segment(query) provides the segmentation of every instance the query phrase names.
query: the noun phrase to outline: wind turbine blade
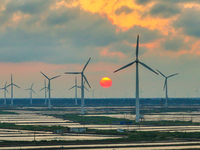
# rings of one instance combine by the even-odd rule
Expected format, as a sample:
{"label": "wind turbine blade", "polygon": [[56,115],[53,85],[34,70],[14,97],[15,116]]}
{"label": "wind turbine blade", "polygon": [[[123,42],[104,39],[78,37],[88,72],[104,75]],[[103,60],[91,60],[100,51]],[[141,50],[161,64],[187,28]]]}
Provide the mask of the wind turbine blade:
{"label": "wind turbine blade", "polygon": [[45,90],[45,87],[40,90],[41,92],[44,88]]}
{"label": "wind turbine blade", "polygon": [[167,77],[168,78],[172,77],[173,76],[180,74],[178,73],[174,74],[173,74]]}
{"label": "wind turbine blade", "polygon": [[70,90],[76,87],[74,86],[68,89],[69,90]]}
{"label": "wind turbine blade", "polygon": [[50,80],[60,77],[62,75],[57,75],[59,76],[52,77]]}
{"label": "wind turbine blade", "polygon": [[12,82],[12,73],[11,75],[11,84]]}
{"label": "wind turbine blade", "polygon": [[32,88],[31,90],[36,94],[34,90]]}
{"label": "wind turbine blade", "polygon": [[27,90],[32,90],[30,88],[28,89],[24,89]]}
{"label": "wind turbine blade", "polygon": [[85,69],[89,62],[91,58],[89,58],[89,59],[85,65],[82,71],[83,73]]}
{"label": "wind turbine blade", "polygon": [[89,87],[91,88],[91,87],[86,77],[83,75],[84,78]]}
{"label": "wind turbine blade", "polygon": [[65,74],[81,74],[81,72],[65,72]]}
{"label": "wind turbine blade", "polygon": [[89,93],[89,90],[84,86],[84,87]]}
{"label": "wind turbine blade", "polygon": [[134,61],[124,66],[119,69],[114,71],[114,73],[123,69],[130,66],[136,62],[137,61]]}
{"label": "wind turbine blade", "polygon": [[77,86],[77,88],[81,88],[81,86]]}
{"label": "wind turbine blade", "polygon": [[31,88],[32,89],[34,83],[32,83]]}
{"label": "wind turbine blade", "polygon": [[158,75],[158,73],[145,64],[139,61],[139,63],[145,67],[153,72]]}
{"label": "wind turbine blade", "polygon": [[8,93],[9,93],[7,89],[5,87],[5,91]]}
{"label": "wind turbine blade", "polygon": [[166,78],[167,77],[163,74],[157,69],[156,69],[162,76]]}
{"label": "wind turbine blade", "polygon": [[10,84],[8,85],[6,86],[8,87],[12,85]]}
{"label": "wind turbine blade", "polygon": [[138,54],[139,42],[139,35],[137,35],[137,39],[136,52],[136,60],[138,60]]}
{"label": "wind turbine blade", "polygon": [[165,81],[163,91],[165,90],[167,82],[167,79],[165,79]]}
{"label": "wind turbine blade", "polygon": [[43,74],[47,79],[49,79],[45,74],[40,71],[42,75]]}
{"label": "wind turbine blade", "polygon": [[14,86],[20,88],[20,87],[15,84],[13,84]]}
{"label": "wind turbine blade", "polygon": [[7,82],[7,80],[4,87],[6,88]]}

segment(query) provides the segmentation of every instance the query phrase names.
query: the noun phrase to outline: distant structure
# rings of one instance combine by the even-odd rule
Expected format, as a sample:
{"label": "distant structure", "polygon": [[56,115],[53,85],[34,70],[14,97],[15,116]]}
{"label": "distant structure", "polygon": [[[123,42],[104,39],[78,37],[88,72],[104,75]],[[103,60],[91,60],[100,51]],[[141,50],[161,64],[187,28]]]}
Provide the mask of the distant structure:
{"label": "distant structure", "polygon": [[197,89],[193,92],[196,92],[197,99],[198,97],[198,92],[199,94],[198,86]]}
{"label": "distant structure", "polygon": [[46,80],[44,80],[44,86],[40,91],[44,90],[45,92],[45,100],[44,104],[47,104],[47,93],[48,87],[46,85]]}
{"label": "distant structure", "polygon": [[173,74],[168,76],[166,76],[163,74],[157,69],[157,70],[165,79],[165,81],[163,90],[165,90],[166,94],[165,108],[166,107],[168,107],[168,91],[167,82],[168,80],[167,79],[176,75],[180,73]]}
{"label": "distant structure", "polygon": [[[77,83],[77,77],[75,77],[75,85],[70,88],[69,90],[73,89],[74,87],[75,89],[75,105],[77,105],[77,88],[80,88],[81,90],[81,86],[78,86]],[[89,90],[84,86],[84,87],[89,93]],[[84,80],[84,84],[85,86],[85,82]]]}
{"label": "distant structure", "polygon": [[13,86],[18,87],[16,88],[20,88],[20,87],[13,83],[12,77],[12,73],[11,76],[11,85],[10,83],[7,87],[11,86],[11,106],[13,106]]}
{"label": "distant structure", "polygon": [[138,64],[141,64],[142,65],[153,72],[157,74],[159,73],[156,72],[148,66],[145,64],[139,61],[138,57],[139,45],[139,34],[137,37],[136,55],[136,60],[126,65],[115,71],[114,72],[114,73],[121,70],[134,64],[135,62],[136,64],[136,122],[140,122],[140,110],[139,105],[140,107],[139,102],[139,71]]}
{"label": "distant structure", "polygon": [[7,82],[6,82],[3,88],[0,89],[0,90],[4,90],[4,105],[6,105],[6,92],[9,93],[7,89],[8,85],[7,87]]}
{"label": "distant structure", "polygon": [[30,90],[30,103],[32,106],[32,92],[36,93],[35,92],[33,89],[33,84],[32,82],[31,88],[25,89],[26,90]]}
{"label": "distant structure", "polygon": [[94,100],[94,95],[95,89],[94,90],[90,90],[92,93],[92,97]]}
{"label": "distant structure", "polygon": [[41,73],[42,74],[47,78],[49,82],[48,83],[48,89],[49,95],[48,108],[51,109],[51,94],[50,91],[51,93],[50,82],[51,80],[57,78],[61,76],[61,75],[56,76],[51,78],[48,78],[45,74],[40,71]]}
{"label": "distant structure", "polygon": [[83,72],[65,72],[65,74],[81,74],[81,113],[83,116],[84,112],[84,80],[85,80],[90,88],[91,88],[88,81],[85,76],[84,74],[84,70],[85,70],[91,58],[89,58],[89,59],[85,65],[82,71]]}
{"label": "distant structure", "polygon": [[70,88],[69,90],[73,89],[74,87],[75,89],[75,105],[77,105],[77,87],[78,89],[77,81],[77,77],[75,77],[75,85]]}

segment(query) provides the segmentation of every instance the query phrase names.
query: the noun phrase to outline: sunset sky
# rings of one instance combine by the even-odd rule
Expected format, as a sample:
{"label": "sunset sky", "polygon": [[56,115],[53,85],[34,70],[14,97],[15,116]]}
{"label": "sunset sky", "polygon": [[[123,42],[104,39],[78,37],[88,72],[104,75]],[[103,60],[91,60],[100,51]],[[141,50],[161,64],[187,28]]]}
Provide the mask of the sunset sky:
{"label": "sunset sky", "polygon": [[[85,74],[91,86],[91,90],[95,90],[94,97],[110,98],[135,97],[135,65],[129,67],[114,74],[115,70],[135,60],[136,39],[138,34],[140,38],[139,47],[139,60],[146,64],[155,70],[157,69],[167,76],[176,73],[180,74],[169,79],[168,83],[169,97],[197,97],[195,90],[200,86],[200,0],[90,0],[0,0],[0,87],[4,87],[6,80],[10,85],[10,77],[13,73],[13,82],[17,85],[21,87],[21,89],[14,88],[14,98],[29,98],[29,92],[24,89],[30,88],[31,84],[34,83],[33,88],[36,94],[33,94],[33,98],[37,98],[44,97],[44,92],[38,92],[43,88],[45,77],[39,72],[41,71],[49,77],[60,75],[62,76],[51,81],[52,97],[59,98],[69,98],[74,97],[74,90],[67,90],[75,84],[75,75],[67,75],[63,72],[76,71],[82,71],[83,67],[90,57],[92,57],[85,71]],[[161,75],[157,75],[140,65],[139,67],[140,87],[141,93],[140,97],[165,97],[165,92],[163,91],[164,79]],[[104,77],[108,77],[112,79],[112,86],[108,88],[101,87],[99,81]],[[92,92],[85,91],[85,98],[92,98]],[[78,85],[80,85],[80,75],[77,75]],[[0,90],[0,97],[4,97],[3,90]],[[80,98],[80,89],[78,95]],[[10,88],[8,90],[10,94]]]}

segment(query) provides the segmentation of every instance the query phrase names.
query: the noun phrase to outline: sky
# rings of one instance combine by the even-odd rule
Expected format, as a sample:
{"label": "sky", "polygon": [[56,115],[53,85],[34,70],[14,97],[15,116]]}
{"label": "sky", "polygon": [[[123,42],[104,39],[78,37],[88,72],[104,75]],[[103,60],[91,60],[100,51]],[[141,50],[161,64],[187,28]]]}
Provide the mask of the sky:
{"label": "sky", "polygon": [[[13,76],[13,82],[22,89],[14,88],[14,98],[29,98],[29,91],[24,90],[30,87],[33,82],[33,89],[37,94],[33,94],[33,98],[44,98],[44,91],[38,91],[43,88],[45,77],[39,72],[41,71],[50,78],[59,75],[60,77],[51,81],[52,97],[57,98],[73,98],[75,93],[73,89],[68,91],[75,83],[75,77],[77,77],[78,86],[82,83],[80,75],[68,75],[63,73],[73,71],[81,71],[90,57],[92,57],[84,73],[88,80],[94,93],[95,98],[135,98],[135,64],[114,74],[113,72],[123,66],[135,60],[136,39],[139,34],[139,60],[155,70],[157,69],[167,76],[176,73],[180,73],[177,75],[168,79],[168,87],[169,97],[197,97],[197,90],[200,85],[200,0],[108,0],[110,1],[102,0],[0,0],[0,87],[4,87],[5,83],[10,84],[11,73]],[[147,97],[152,98],[165,97],[165,93],[163,89],[165,79],[161,75],[157,75],[140,65],[139,70],[140,97]],[[104,77],[109,77],[112,81],[112,86],[108,88],[101,87],[99,81]],[[92,92],[85,91],[85,98],[92,98]],[[4,93],[1,89],[0,97],[4,98]],[[10,97],[10,88],[9,86],[7,96]],[[80,97],[80,89],[77,96]]]}

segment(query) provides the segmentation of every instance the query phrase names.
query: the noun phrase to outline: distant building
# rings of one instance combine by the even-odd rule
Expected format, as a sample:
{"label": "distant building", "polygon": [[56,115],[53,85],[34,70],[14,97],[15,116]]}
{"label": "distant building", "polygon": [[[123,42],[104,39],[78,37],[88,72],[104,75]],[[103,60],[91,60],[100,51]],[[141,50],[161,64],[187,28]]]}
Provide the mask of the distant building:
{"label": "distant building", "polygon": [[86,132],[86,128],[76,127],[70,127],[69,130],[69,132]]}
{"label": "distant building", "polygon": [[113,121],[112,124],[117,125],[130,125],[134,123],[131,121]]}

